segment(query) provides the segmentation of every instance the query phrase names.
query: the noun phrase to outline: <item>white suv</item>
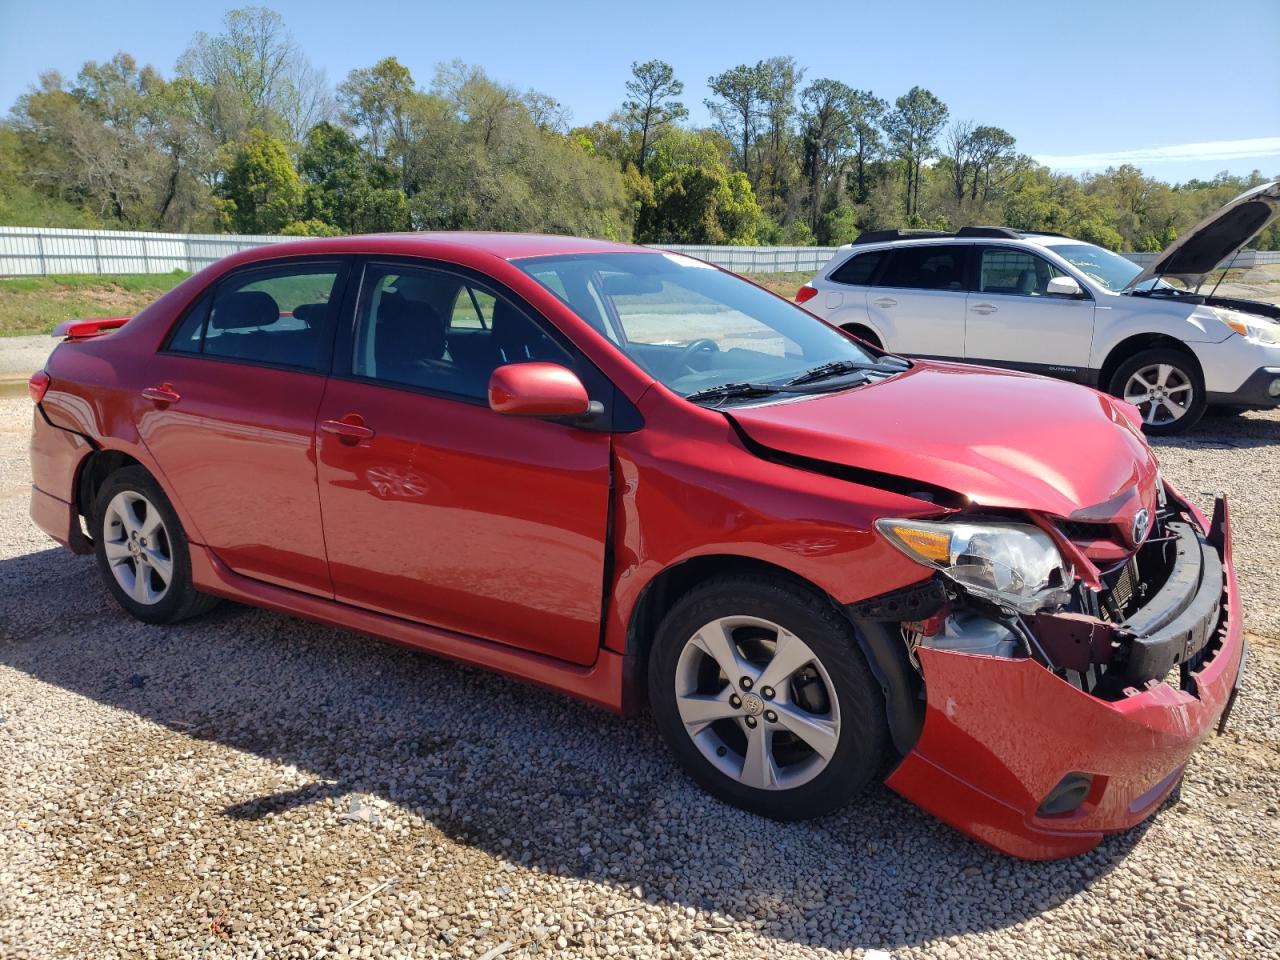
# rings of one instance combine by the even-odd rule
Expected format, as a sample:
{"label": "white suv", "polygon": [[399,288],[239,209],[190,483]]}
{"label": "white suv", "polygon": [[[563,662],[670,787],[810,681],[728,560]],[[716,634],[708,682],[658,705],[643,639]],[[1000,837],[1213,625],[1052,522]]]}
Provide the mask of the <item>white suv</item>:
{"label": "white suv", "polygon": [[1243,193],[1169,247],[1147,269],[1100,247],[1059,235],[1021,232],[999,227],[970,227],[951,233],[882,231],[864,234],[844,248],[797,294],[796,301],[824,319],[891,353],[1021,369],[1084,383],[1130,401],[1140,408],[1147,433],[1177,433],[1196,423],[1208,405],[1239,410],[1280,407],[1280,306],[1198,293],[1202,281],[1280,215],[1280,180]]}

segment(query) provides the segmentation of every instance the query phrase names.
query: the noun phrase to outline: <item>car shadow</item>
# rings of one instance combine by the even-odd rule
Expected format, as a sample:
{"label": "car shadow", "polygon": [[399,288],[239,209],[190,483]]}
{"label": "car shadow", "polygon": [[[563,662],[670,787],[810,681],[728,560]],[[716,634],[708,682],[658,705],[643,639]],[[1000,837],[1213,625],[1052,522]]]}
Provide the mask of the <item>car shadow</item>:
{"label": "car shadow", "polygon": [[[1111,839],[1067,865],[1018,862],[972,842],[878,786],[835,815],[804,823],[775,823],[736,810],[703,794],[678,770],[647,717],[620,718],[519,682],[289,617],[226,603],[204,618],[171,627],[148,627],[130,619],[109,599],[92,559],[45,550],[0,562],[0,663],[36,679],[168,728],[197,750],[227,747],[297,771],[281,789],[254,789],[263,777],[245,775],[243,797],[205,810],[207,816],[289,832],[289,820],[328,805],[334,830],[374,830],[387,817],[438,830],[502,860],[614,887],[619,896],[716,911],[753,924],[760,934],[807,946],[888,948],[1021,923],[1079,893],[1122,861],[1145,827]],[[257,768],[264,765],[224,755],[221,761]],[[399,857],[424,856],[404,842]],[[201,804],[198,790],[183,802]]]}
{"label": "car shadow", "polygon": [[1251,411],[1233,415],[1206,414],[1202,419],[1185,433],[1168,436],[1147,437],[1151,446],[1157,449],[1177,449],[1191,451],[1202,449],[1249,449],[1273,446],[1280,442],[1280,424],[1272,411]]}

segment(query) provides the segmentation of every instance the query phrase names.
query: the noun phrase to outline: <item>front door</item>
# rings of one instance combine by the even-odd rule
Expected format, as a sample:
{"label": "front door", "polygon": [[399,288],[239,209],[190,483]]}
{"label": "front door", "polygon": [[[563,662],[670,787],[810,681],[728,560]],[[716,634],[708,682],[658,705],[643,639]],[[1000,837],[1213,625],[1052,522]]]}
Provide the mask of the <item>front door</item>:
{"label": "front door", "polygon": [[1087,381],[1094,317],[1094,301],[1087,296],[1077,299],[1047,294],[1049,279],[1066,274],[1043,258],[1025,250],[1006,246],[982,247],[973,291],[967,296],[965,357],[969,362],[1015,367],[1079,382]]}
{"label": "front door", "polygon": [[913,356],[963,360],[965,348],[965,263],[970,247],[964,244],[912,244],[893,248],[889,262],[881,270],[875,286],[867,291],[866,308],[873,325],[884,334],[884,347],[891,352]]}
{"label": "front door", "polygon": [[353,338],[337,361],[319,412],[318,444],[320,491],[330,569],[338,600],[582,664],[593,662],[599,644],[610,484],[610,435],[559,422],[501,416],[487,407],[488,376],[499,364],[539,359],[573,365],[570,355],[520,309],[473,278],[444,270],[390,263],[366,266]]}
{"label": "front door", "polygon": [[229,273],[183,315],[164,348],[148,362],[146,388],[133,400],[140,436],[195,524],[192,540],[200,539],[235,572],[258,580],[331,597],[316,483],[314,439],[316,416],[324,390],[336,311],[347,267],[345,262],[311,260],[245,268]]}

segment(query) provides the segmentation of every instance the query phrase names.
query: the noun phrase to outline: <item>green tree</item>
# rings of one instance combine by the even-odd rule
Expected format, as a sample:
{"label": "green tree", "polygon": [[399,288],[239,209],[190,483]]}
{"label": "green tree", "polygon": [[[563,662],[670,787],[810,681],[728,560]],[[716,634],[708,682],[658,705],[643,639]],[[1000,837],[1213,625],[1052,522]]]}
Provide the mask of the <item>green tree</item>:
{"label": "green tree", "polygon": [[630,98],[622,104],[622,119],[628,128],[638,133],[640,140],[635,160],[638,172],[643,176],[652,140],[671,124],[687,116],[687,108],[676,99],[683,91],[683,83],[675,78],[672,65],[660,60],[652,60],[643,63],[633,62],[631,66],[632,77],[625,85]]}
{"label": "green tree", "polygon": [[337,94],[343,120],[355,127],[362,135],[374,159],[394,162],[400,171],[402,188],[407,180],[409,141],[409,106],[417,91],[410,71],[393,57],[386,57],[370,68],[352,70],[345,81],[339,86]]}
{"label": "green tree", "polygon": [[763,61],[753,66],[741,64],[708,79],[708,85],[715,97],[704,102],[721,131],[738,148],[738,168],[745,172],[754,189],[758,182],[758,164],[753,175],[752,154],[765,111],[770,78]]}
{"label": "green tree", "polygon": [[730,174],[722,161],[721,148],[709,137],[675,128],[663,135],[655,146],[651,171],[654,176],[652,198],[641,205],[637,227],[638,238],[646,242],[676,242],[750,245],[758,242],[763,215],[747,176],[741,171]]}
{"label": "green tree", "polygon": [[228,202],[228,218],[235,232],[250,234],[274,234],[295,220],[303,199],[303,186],[284,143],[264,131],[254,130],[244,144],[235,150],[221,185],[220,195]]}
{"label": "green tree", "polygon": [[367,233],[407,230],[410,225],[407,197],[399,188],[397,174],[381,160],[366,155],[348,131],[323,121],[310,130],[298,159],[298,171],[305,185],[303,207],[304,219],[324,222],[345,233]]}
{"label": "green tree", "polygon": [[894,110],[886,117],[885,125],[903,168],[906,189],[904,194],[905,212],[909,221],[919,213],[919,200],[923,163],[936,155],[936,140],[946,121],[949,111],[945,104],[929,91],[917,86],[896,100]]}

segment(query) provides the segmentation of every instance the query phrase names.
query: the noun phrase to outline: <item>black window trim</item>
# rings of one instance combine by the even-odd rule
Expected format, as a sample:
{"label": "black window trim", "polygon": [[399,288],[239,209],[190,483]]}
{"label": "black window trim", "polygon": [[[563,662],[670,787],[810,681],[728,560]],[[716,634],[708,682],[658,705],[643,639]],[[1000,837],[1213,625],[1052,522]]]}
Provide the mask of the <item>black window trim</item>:
{"label": "black window trim", "polygon": [[355,256],[341,310],[338,334],[334,340],[329,376],[335,379],[462,403],[489,409],[488,399],[412,384],[404,384],[356,374],[353,370],[353,351],[361,318],[358,314],[370,267],[410,267],[447,273],[469,285],[474,284],[507,301],[524,314],[567,355],[570,369],[582,380],[590,398],[604,403],[606,415],[595,424],[568,423],[570,418],[547,418],[580,429],[610,432],[632,432],[644,425],[640,413],[613,381],[560,330],[521,296],[492,276],[453,262],[422,257],[369,254]]}
{"label": "black window trim", "polygon": [[[171,325],[157,353],[167,356],[187,358],[327,377],[331,374],[336,336],[345,323],[346,297],[353,272],[353,256],[337,254],[297,256],[258,260],[229,269],[218,276],[197,294],[188,306],[180,312]],[[203,349],[210,311],[220,289],[228,280],[256,272],[275,271],[292,266],[333,265],[337,274],[329,301],[330,309],[326,317],[327,331],[322,330],[320,338],[323,350],[315,367],[261,360],[206,354]],[[206,312],[201,324],[201,350],[195,353],[172,349],[173,338],[191,313],[200,308]]]}

